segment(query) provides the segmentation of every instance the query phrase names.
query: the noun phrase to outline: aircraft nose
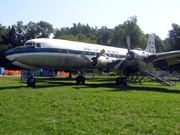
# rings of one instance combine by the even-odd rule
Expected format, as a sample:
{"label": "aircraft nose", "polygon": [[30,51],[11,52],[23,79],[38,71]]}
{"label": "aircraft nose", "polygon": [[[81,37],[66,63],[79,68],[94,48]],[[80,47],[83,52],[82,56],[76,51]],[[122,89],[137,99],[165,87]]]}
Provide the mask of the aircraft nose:
{"label": "aircraft nose", "polygon": [[14,56],[12,54],[12,50],[9,50],[5,52],[5,57],[10,61],[14,61]]}

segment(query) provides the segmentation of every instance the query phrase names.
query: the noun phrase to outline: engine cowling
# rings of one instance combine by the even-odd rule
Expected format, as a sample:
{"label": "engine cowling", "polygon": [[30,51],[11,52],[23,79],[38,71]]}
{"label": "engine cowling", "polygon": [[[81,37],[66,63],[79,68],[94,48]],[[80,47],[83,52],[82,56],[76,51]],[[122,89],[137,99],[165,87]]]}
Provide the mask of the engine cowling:
{"label": "engine cowling", "polygon": [[106,57],[102,56],[97,59],[92,58],[93,62],[92,65],[97,68],[100,69],[106,68],[108,61]]}
{"label": "engine cowling", "polygon": [[130,54],[127,54],[127,59],[131,61],[134,60],[144,61],[145,60],[149,57],[149,53],[143,51],[137,50],[132,50],[128,53]]}

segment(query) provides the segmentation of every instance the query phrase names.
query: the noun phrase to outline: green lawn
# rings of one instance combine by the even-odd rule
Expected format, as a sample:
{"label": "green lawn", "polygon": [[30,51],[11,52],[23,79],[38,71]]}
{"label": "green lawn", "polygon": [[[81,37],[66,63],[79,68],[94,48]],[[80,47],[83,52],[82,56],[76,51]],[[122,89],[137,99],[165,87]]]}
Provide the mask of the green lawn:
{"label": "green lawn", "polygon": [[97,77],[93,81],[91,77],[87,78],[86,85],[75,85],[75,79],[57,78],[52,79],[38,78],[37,86],[35,89],[26,87],[26,83],[20,83],[20,77],[8,77],[0,76],[0,134],[15,134],[19,135],[30,134],[64,134],[69,135],[82,134],[95,135],[100,134],[102,135],[107,134],[111,135],[124,134],[180,134],[180,83],[176,80],[176,86],[173,87],[165,86],[155,82],[148,82],[141,85],[137,85],[129,83],[128,87],[114,85],[115,79],[114,77]]}

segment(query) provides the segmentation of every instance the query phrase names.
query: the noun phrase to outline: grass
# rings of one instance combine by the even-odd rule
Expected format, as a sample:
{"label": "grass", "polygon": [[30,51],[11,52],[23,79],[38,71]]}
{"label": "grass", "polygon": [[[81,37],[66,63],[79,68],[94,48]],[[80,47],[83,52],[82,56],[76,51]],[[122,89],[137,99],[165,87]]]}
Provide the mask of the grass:
{"label": "grass", "polygon": [[40,78],[37,79],[37,87],[34,89],[26,87],[26,83],[20,83],[20,77],[12,77],[0,76],[0,134],[15,134],[19,135],[30,134],[66,134],[70,135],[81,134],[91,135],[100,134],[146,134],[180,134],[180,84],[177,80],[175,87],[164,86],[155,82],[148,82],[141,85],[137,85],[130,83],[128,87],[114,85],[115,79],[114,77],[96,77],[96,79],[87,78],[86,85],[75,85],[75,79],[59,78],[50,79]]}

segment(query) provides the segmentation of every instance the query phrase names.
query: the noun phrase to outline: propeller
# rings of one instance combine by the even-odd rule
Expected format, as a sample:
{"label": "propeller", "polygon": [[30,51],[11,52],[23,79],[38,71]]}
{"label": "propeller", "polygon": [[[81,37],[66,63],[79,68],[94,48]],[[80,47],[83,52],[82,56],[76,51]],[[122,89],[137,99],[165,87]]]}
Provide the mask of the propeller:
{"label": "propeller", "polygon": [[130,52],[130,36],[127,36],[126,40],[128,52],[129,55]]}
{"label": "propeller", "polygon": [[132,61],[134,57],[134,55],[130,50],[130,45],[131,47],[130,40],[130,36],[126,36],[128,37],[126,39],[128,52],[126,56],[127,60]]}
{"label": "propeller", "polygon": [[105,50],[103,48],[97,56],[96,55],[96,59],[97,59],[105,53]]}
{"label": "propeller", "polygon": [[120,68],[122,64],[126,59],[131,61],[132,59],[133,61],[134,55],[130,50],[130,45],[131,47],[130,40],[130,36],[128,36],[126,37],[127,49],[128,51],[126,55],[126,58],[122,59],[122,61],[118,63],[115,67],[115,69],[116,69]]}
{"label": "propeller", "polygon": [[122,64],[126,59],[125,57],[123,60],[118,63],[115,67],[115,69],[121,68],[120,67]]}
{"label": "propeller", "polygon": [[84,58],[84,59],[89,61],[92,62],[91,58],[90,60],[89,57],[88,58],[85,54],[81,54],[81,57]]}
{"label": "propeller", "polygon": [[102,49],[98,55],[97,53],[97,56],[93,58],[92,59],[92,64],[94,68],[97,64],[97,59],[98,61],[99,57],[101,57],[105,52],[104,48],[103,51]]}
{"label": "propeller", "polygon": [[97,61],[105,52],[105,50],[103,49],[99,52],[101,53],[98,53],[96,57],[94,57],[91,59],[84,54],[81,54],[81,57],[85,59],[86,60],[87,60],[92,64],[93,68],[93,79],[94,77],[94,67],[96,66],[97,62]]}
{"label": "propeller", "polygon": [[91,59],[84,54],[80,54],[82,55],[80,56],[86,60],[90,61],[93,66],[96,66],[97,62],[97,61],[99,58],[100,57],[105,53],[105,50],[104,49],[99,52],[101,53],[98,53],[96,57],[94,57]]}

